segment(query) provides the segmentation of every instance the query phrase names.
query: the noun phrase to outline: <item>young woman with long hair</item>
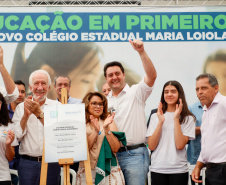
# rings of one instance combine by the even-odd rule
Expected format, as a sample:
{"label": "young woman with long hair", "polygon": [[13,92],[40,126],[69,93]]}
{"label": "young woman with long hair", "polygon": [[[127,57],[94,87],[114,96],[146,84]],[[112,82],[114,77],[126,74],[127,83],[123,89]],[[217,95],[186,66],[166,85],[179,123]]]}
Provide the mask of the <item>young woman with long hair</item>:
{"label": "young woman with long hair", "polygon": [[151,157],[151,164],[150,168],[152,185],[187,185],[188,183],[189,172],[185,146],[189,140],[195,139],[195,118],[193,114],[189,111],[186,101],[184,92],[182,87],[180,83],[176,81],[169,81],[164,84],[161,98],[161,102],[159,104],[157,113],[152,115],[147,133],[149,150],[153,151]]}
{"label": "young woman with long hair", "polygon": [[6,102],[2,94],[0,92],[0,185],[11,185],[11,179],[9,169],[9,163],[7,163],[13,159],[15,154],[13,145],[14,146],[18,145],[18,143],[15,137],[13,130],[14,130],[13,127],[11,119],[10,119],[8,111]]}

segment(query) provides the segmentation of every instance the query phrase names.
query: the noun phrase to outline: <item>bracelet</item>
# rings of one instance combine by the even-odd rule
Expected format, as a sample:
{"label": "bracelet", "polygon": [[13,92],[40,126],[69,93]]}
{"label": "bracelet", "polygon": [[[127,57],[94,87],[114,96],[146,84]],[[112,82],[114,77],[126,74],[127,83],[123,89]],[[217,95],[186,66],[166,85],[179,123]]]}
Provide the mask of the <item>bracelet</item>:
{"label": "bracelet", "polygon": [[98,135],[102,134],[101,133],[101,131],[99,131]]}

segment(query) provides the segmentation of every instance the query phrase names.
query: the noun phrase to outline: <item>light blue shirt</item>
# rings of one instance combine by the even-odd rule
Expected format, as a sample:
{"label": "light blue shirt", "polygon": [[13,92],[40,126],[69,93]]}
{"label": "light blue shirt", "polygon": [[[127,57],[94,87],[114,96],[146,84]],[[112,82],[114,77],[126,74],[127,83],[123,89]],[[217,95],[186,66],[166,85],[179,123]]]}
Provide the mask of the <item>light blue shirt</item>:
{"label": "light blue shirt", "polygon": [[[191,165],[197,164],[196,163],[198,158],[201,150],[201,135],[196,135],[196,139],[195,140],[191,140],[188,146],[187,151],[187,159]],[[196,102],[196,103],[188,107],[192,114],[193,113],[196,118],[196,127],[200,127],[202,122],[203,108],[200,102]]]}
{"label": "light blue shirt", "polygon": [[[67,104],[73,104],[82,103],[82,100],[80,99],[74,98],[73,99],[70,95],[67,101]],[[57,101],[60,101],[58,99],[57,97]]]}
{"label": "light blue shirt", "polygon": [[72,98],[70,95],[67,101],[68,104],[71,104],[82,103],[82,100],[80,99]]}

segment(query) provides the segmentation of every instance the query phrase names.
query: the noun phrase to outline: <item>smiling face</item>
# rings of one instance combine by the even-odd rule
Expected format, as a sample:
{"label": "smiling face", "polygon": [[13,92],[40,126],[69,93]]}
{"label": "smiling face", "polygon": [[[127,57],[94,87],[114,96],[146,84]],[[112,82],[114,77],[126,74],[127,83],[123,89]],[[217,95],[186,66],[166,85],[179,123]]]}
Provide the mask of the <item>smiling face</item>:
{"label": "smiling face", "polygon": [[169,105],[176,105],[178,102],[179,95],[178,91],[175,86],[171,85],[169,85],[165,87],[164,92],[164,98],[165,102]]}
{"label": "smiling face", "polygon": [[209,82],[208,78],[203,78],[199,79],[196,83],[196,91],[197,97],[198,97],[200,101],[203,106],[206,105],[207,107],[208,108],[211,104],[215,97],[218,91],[219,87],[220,86],[216,85],[213,88],[209,83]]}
{"label": "smiling face", "polygon": [[111,66],[113,67],[108,67],[106,71],[106,80],[110,88],[111,88],[114,94],[114,92],[118,93],[121,92],[125,85],[125,75],[121,70],[119,66]]}
{"label": "smiling face", "polygon": [[33,98],[36,100],[39,96],[39,102],[40,102],[46,99],[46,98],[48,91],[49,93],[50,87],[48,83],[48,78],[46,74],[39,72],[35,74],[34,75],[32,79],[32,85],[29,85],[30,90],[33,94]]}
{"label": "smiling face", "polygon": [[91,116],[92,114],[94,117],[99,119],[99,118],[103,113],[103,101],[99,96],[95,96],[95,94],[90,100],[89,107],[88,105],[88,110]]}

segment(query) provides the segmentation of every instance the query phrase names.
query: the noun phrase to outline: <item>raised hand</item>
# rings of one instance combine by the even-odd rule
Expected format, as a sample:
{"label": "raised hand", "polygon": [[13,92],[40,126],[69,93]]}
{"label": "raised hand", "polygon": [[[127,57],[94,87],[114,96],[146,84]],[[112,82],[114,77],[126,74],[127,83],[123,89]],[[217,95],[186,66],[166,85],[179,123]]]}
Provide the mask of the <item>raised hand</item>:
{"label": "raised hand", "polygon": [[103,127],[104,127],[105,130],[113,121],[115,115],[114,111],[110,116],[110,113],[106,119],[105,119]]}
{"label": "raised hand", "polygon": [[159,122],[163,124],[165,120],[165,119],[162,108],[162,103],[160,102],[158,106],[157,114],[159,121]]}
{"label": "raised hand", "polygon": [[176,109],[174,113],[174,118],[180,119],[178,118],[180,118],[180,114],[182,111],[183,106],[182,99],[179,99],[180,104],[179,102],[179,106],[177,103],[176,105]]}
{"label": "raised hand", "polygon": [[133,40],[135,41],[130,40],[129,41],[132,46],[136,51],[140,52],[144,51],[144,46],[142,41],[138,40]]}
{"label": "raised hand", "polygon": [[11,145],[11,144],[14,140],[15,136],[14,132],[12,130],[8,130],[8,133],[6,139],[6,145]]}
{"label": "raised hand", "polygon": [[99,121],[98,119],[93,117],[93,115],[90,115],[91,124],[95,129],[95,130],[98,134],[100,130],[100,126]]}

